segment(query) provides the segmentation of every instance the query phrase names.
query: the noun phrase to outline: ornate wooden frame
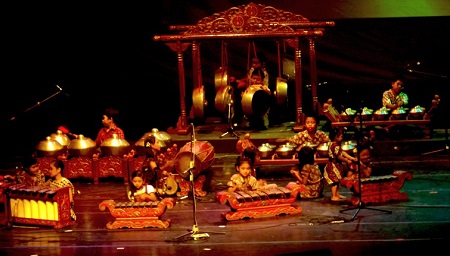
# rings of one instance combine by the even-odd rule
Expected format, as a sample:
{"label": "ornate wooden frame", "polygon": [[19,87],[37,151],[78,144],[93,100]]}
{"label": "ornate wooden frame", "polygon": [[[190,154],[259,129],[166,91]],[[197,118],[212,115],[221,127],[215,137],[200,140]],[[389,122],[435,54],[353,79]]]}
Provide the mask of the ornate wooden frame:
{"label": "ornate wooden frame", "polygon": [[297,132],[303,130],[304,118],[302,111],[302,70],[300,42],[301,38],[307,38],[309,45],[311,78],[313,105],[315,111],[320,108],[317,96],[317,76],[315,50],[315,38],[322,36],[325,27],[335,26],[333,21],[311,22],[301,15],[267,6],[261,4],[249,3],[250,4],[233,7],[225,11],[211,15],[200,20],[194,25],[184,25],[170,26],[170,30],[177,30],[179,34],[169,35],[155,35],[153,40],[166,42],[170,49],[177,53],[181,113],[177,125],[177,133],[181,135],[188,134],[189,127],[187,121],[185,97],[186,93],[183,53],[192,45],[194,90],[202,86],[200,67],[199,48],[199,40],[218,40],[264,38],[279,38],[285,40],[290,47],[294,48],[295,64],[296,114],[296,124],[293,130]]}

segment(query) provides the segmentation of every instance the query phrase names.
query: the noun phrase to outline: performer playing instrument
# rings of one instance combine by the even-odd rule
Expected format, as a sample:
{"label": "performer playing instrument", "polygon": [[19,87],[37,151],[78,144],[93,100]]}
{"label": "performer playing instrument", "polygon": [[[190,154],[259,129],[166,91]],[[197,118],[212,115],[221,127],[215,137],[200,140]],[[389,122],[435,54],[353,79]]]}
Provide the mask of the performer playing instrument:
{"label": "performer playing instrument", "polygon": [[69,196],[71,207],[71,216],[72,220],[76,221],[76,215],[74,209],[74,201],[75,189],[73,185],[70,181],[70,180],[62,176],[62,170],[64,169],[64,165],[63,161],[59,159],[55,159],[54,161],[50,163],[50,173],[51,179],[47,181],[50,187],[55,189],[58,188],[62,188],[67,186],[70,187],[70,191]]}
{"label": "performer playing instrument", "polygon": [[144,176],[144,172],[140,170],[135,170],[131,175],[131,181],[129,184],[129,188],[127,194],[129,195],[127,195],[130,201],[135,202],[141,202],[158,201],[158,197],[157,197],[155,188],[151,185],[147,183]]}
{"label": "performer playing instrument", "polygon": [[317,198],[323,196],[324,182],[323,177],[319,167],[315,162],[314,156],[315,152],[313,148],[306,146],[301,148],[298,152],[298,157],[299,163],[291,169],[290,173],[297,179],[296,185],[302,187],[299,190],[300,198]]}
{"label": "performer playing instrument", "polygon": [[299,151],[303,146],[307,144],[318,145],[330,142],[330,139],[326,133],[322,131],[317,129],[317,117],[311,114],[307,114],[305,120],[305,130],[299,132],[291,138],[283,139],[276,139],[275,142],[279,142],[284,143],[288,142],[293,144],[297,146],[297,151]]}
{"label": "performer playing instrument", "polygon": [[407,94],[401,91],[404,87],[404,82],[402,77],[398,76],[397,76],[392,79],[391,80],[391,89],[384,91],[382,97],[382,105],[387,108],[391,109],[391,110],[406,106],[407,105],[409,100]]}
{"label": "performer playing instrument", "polygon": [[250,158],[242,155],[237,157],[235,164],[235,168],[238,173],[231,176],[229,181],[227,183],[228,188],[228,192],[241,191],[253,190],[273,188],[278,186],[275,184],[269,184],[264,180],[258,180],[251,174],[254,169],[253,166],[253,160]]}
{"label": "performer playing instrument", "polygon": [[44,173],[41,172],[39,163],[38,163],[37,159],[33,157],[28,159],[23,162],[23,165],[17,167],[17,171],[15,176],[11,175],[5,175],[4,178],[9,180],[13,180],[20,184],[23,184],[28,187],[37,186],[41,186],[45,184],[45,177]]}
{"label": "performer playing instrument", "polygon": [[121,139],[125,139],[125,136],[123,130],[117,126],[117,122],[119,117],[119,112],[117,109],[113,108],[107,108],[103,114],[102,123],[104,127],[100,129],[95,140],[97,147],[99,147],[103,141],[112,137],[112,134],[117,134],[118,138]]}

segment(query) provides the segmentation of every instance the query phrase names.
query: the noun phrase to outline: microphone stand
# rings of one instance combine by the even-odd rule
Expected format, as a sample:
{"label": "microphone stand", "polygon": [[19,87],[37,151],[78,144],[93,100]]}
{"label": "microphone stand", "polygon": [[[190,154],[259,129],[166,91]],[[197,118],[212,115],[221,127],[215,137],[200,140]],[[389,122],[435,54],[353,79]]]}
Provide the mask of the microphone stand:
{"label": "microphone stand", "polygon": [[366,207],[365,204],[362,199],[362,195],[361,174],[361,169],[360,158],[361,148],[360,141],[362,140],[362,136],[361,133],[363,125],[362,118],[362,108],[360,108],[360,110],[356,115],[360,114],[359,115],[360,127],[355,129],[357,133],[356,140],[357,144],[356,149],[357,147],[357,162],[358,184],[358,188],[359,194],[358,192],[359,200],[358,205],[357,207],[349,208],[342,210],[340,210],[340,213],[347,211],[356,209],[356,211],[350,220],[352,221],[354,220],[361,209],[365,209],[378,211],[390,214],[393,212],[391,211]]}
{"label": "microphone stand", "polygon": [[195,125],[191,124],[192,129],[191,148],[191,154],[192,152],[191,160],[189,164],[189,169],[186,171],[189,171],[189,178],[191,186],[192,197],[193,203],[193,215],[194,223],[192,229],[187,233],[182,235],[175,238],[175,241],[181,242],[189,240],[197,241],[200,240],[205,240],[209,238],[210,237],[208,233],[204,233],[200,232],[197,221],[196,214],[197,204],[196,206],[195,184],[194,180],[195,160],[196,155],[195,154],[193,146],[196,141],[195,137],[194,126]]}
{"label": "microphone stand", "polygon": [[232,104],[232,100],[230,99],[228,102],[228,116],[227,114],[228,122],[228,128],[225,133],[224,133],[219,137],[221,138],[229,134],[234,137],[238,137],[238,136],[234,131],[234,129],[232,123],[232,117],[231,113],[232,107],[231,109]]}
{"label": "microphone stand", "polygon": [[[57,84],[56,87],[60,90],[55,93],[51,95],[43,100],[39,102],[39,101],[34,105],[30,107],[23,111],[23,113],[25,113],[33,109],[38,106],[39,106],[43,103],[54,97],[62,92],[62,90]],[[16,119],[16,116],[14,116],[9,119],[11,121],[12,121]]]}

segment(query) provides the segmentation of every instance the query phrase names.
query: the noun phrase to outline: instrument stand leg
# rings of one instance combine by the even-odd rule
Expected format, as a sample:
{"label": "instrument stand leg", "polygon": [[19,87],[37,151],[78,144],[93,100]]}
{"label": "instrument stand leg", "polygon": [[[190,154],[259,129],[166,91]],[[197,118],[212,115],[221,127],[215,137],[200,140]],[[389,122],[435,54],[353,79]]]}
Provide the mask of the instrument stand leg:
{"label": "instrument stand leg", "polygon": [[424,153],[420,154],[423,156],[441,152],[450,153],[449,148],[450,150],[448,140],[448,129],[449,128],[445,127],[445,145],[443,149],[440,149]]}
{"label": "instrument stand leg", "polygon": [[[199,241],[207,240],[210,237],[208,233],[200,232],[197,222],[196,215],[196,197],[194,187],[194,178],[193,169],[196,169],[192,167],[189,171],[190,173],[190,180],[192,188],[191,187],[193,202],[193,208],[194,224],[191,230],[187,233],[177,237],[172,241],[178,242]],[[224,234],[226,233],[221,233],[215,232],[218,234]]]}
{"label": "instrument stand leg", "polygon": [[229,134],[234,137],[238,137],[238,136],[234,131],[233,124],[232,124],[231,107],[232,103],[230,101],[228,104],[228,114],[227,119],[228,117],[228,122],[229,126],[226,132],[221,135],[220,138],[222,138],[227,135]]}
{"label": "instrument stand leg", "polygon": [[342,210],[340,210],[340,214],[341,213],[351,210],[355,210],[356,208],[356,211],[350,220],[352,221],[354,220],[361,209],[365,209],[383,212],[389,214],[393,213],[392,212],[392,211],[373,208],[366,207],[365,204],[362,199],[362,195],[361,174],[361,165],[360,160],[361,146],[360,144],[363,138],[362,133],[362,118],[360,118],[360,128],[356,130],[358,136],[357,137],[357,159],[358,179],[359,200],[357,207],[350,208]]}

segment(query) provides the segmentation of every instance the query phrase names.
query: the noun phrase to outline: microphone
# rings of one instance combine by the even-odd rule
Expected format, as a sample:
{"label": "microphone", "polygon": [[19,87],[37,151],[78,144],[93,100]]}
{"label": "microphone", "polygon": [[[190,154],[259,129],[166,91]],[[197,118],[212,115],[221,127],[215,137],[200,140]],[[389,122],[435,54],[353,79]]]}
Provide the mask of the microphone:
{"label": "microphone", "polygon": [[[55,85],[60,91],[61,93],[63,90],[59,85]],[[71,96],[69,94],[64,92],[64,93],[67,97]]]}

